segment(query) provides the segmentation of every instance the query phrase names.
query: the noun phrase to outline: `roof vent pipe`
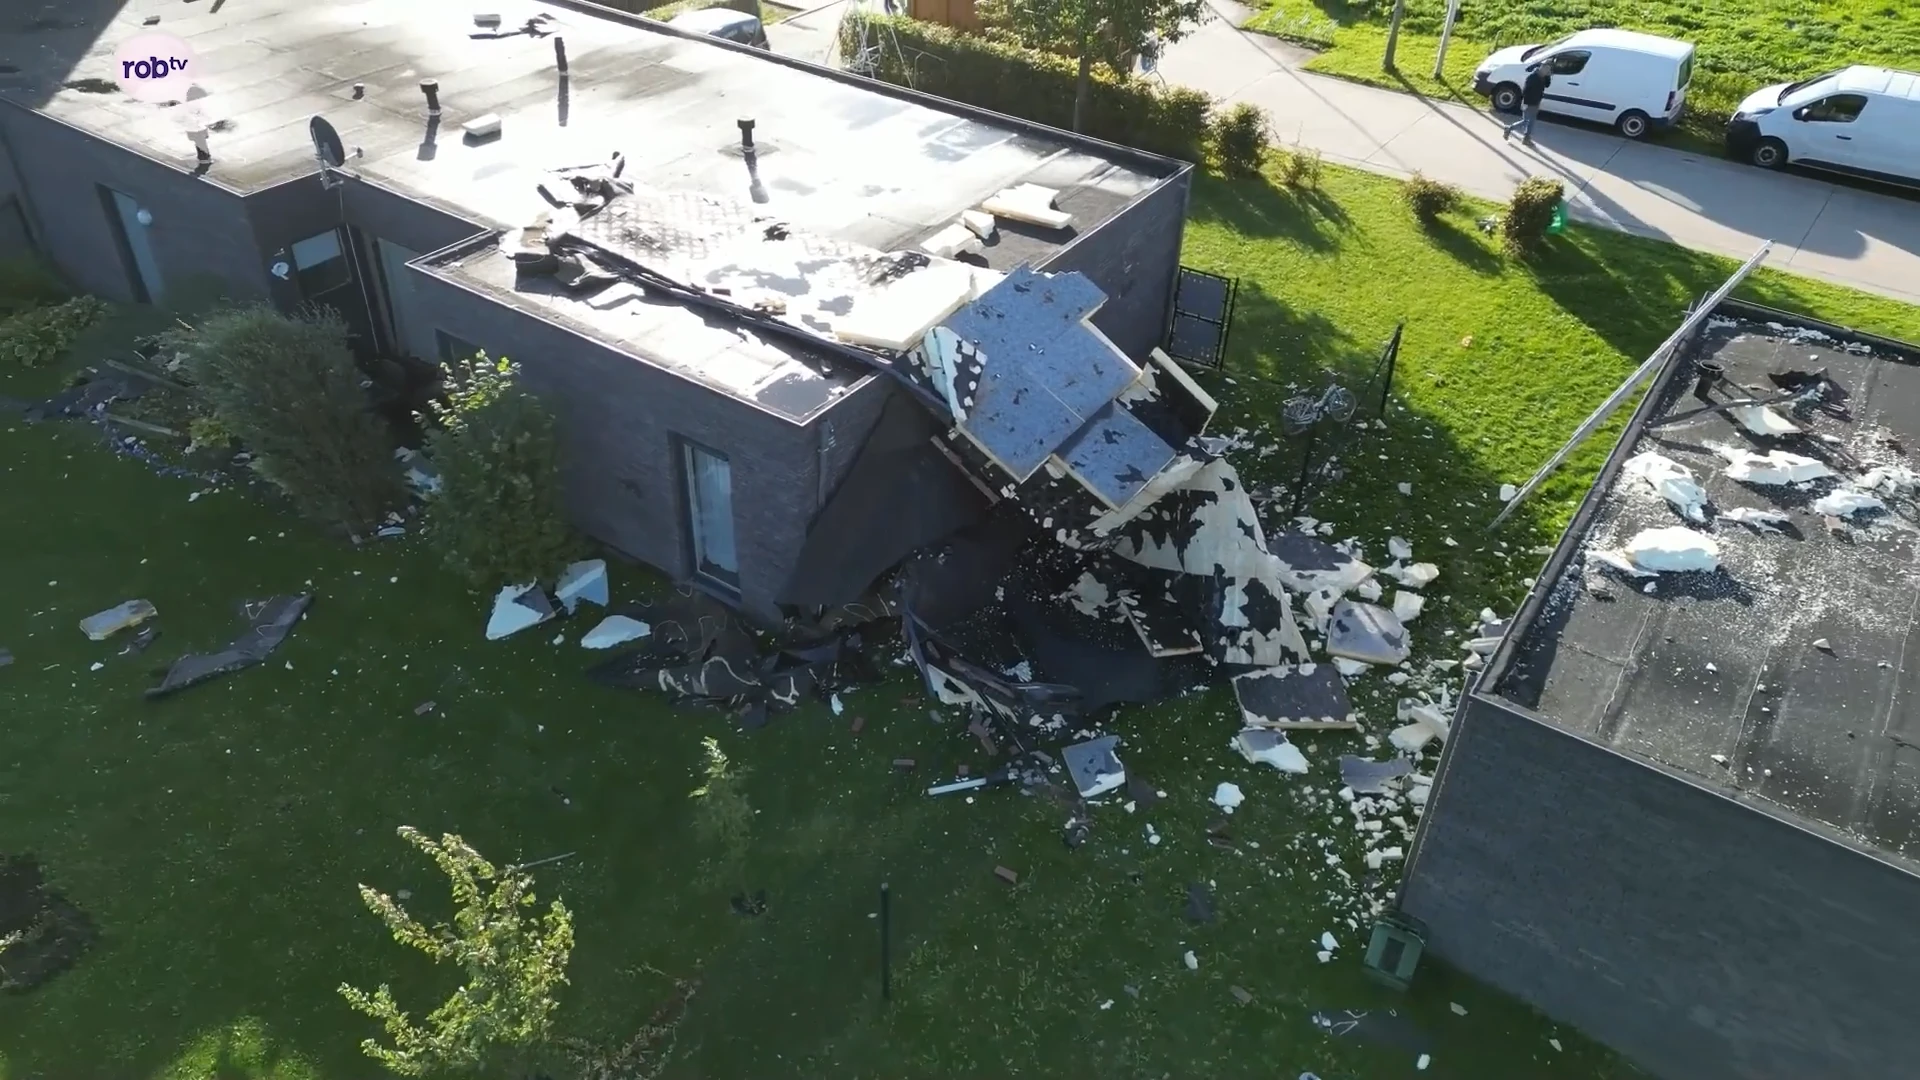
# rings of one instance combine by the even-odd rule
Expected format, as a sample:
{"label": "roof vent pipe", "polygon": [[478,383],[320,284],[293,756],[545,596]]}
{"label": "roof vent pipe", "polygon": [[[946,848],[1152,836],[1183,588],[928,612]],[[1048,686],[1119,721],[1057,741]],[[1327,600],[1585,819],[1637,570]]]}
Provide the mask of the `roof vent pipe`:
{"label": "roof vent pipe", "polygon": [[419,86],[427,102],[429,116],[436,117],[440,115],[441,111],[438,95],[438,84],[436,79],[424,79],[420,81]]}
{"label": "roof vent pipe", "polygon": [[212,159],[208,142],[208,129],[202,128],[191,131],[187,134],[195,147],[197,160],[202,163],[210,163]]}
{"label": "roof vent pipe", "polygon": [[741,147],[744,152],[753,152],[755,148],[753,134],[756,122],[750,118],[742,118],[736,121],[741,134]]}
{"label": "roof vent pipe", "polygon": [[568,71],[568,59],[564,37],[556,35],[553,40],[556,66],[559,73],[565,75]]}

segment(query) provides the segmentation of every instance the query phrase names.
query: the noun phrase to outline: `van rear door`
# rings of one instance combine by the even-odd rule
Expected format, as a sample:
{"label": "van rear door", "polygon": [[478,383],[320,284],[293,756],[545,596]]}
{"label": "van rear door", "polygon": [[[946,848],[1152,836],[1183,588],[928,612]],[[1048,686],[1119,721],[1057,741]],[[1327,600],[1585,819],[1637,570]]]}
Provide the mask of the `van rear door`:
{"label": "van rear door", "polygon": [[1861,167],[1880,175],[1910,183],[1920,183],[1920,101],[1875,95],[1854,126],[1859,129],[1854,141],[1860,154]]}

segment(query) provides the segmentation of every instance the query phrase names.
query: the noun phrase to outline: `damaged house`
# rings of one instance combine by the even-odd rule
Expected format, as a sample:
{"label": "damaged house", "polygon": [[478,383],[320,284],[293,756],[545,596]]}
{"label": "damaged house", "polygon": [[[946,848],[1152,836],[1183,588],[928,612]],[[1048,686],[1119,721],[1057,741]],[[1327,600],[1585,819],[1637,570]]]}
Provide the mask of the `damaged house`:
{"label": "damaged house", "polygon": [[1400,909],[1425,924],[1429,950],[1614,1047],[1654,1075],[1679,1080],[1769,1080],[1913,1076],[1920,1040],[1906,1013],[1920,950],[1908,927],[1920,902],[1920,715],[1915,705],[1914,617],[1920,606],[1920,546],[1911,448],[1920,445],[1920,348],[1729,301],[1667,359],[1600,476],[1455,718],[1401,887]]}
{"label": "damaged house", "polygon": [[[133,0],[106,21],[77,10],[0,12],[0,207],[79,287],[112,300],[163,301],[192,274],[218,276],[230,298],[331,306],[347,320],[363,355],[446,359],[481,351],[513,359],[562,420],[570,513],[588,534],[767,623],[797,604],[822,603],[865,567],[835,562],[883,548],[898,555],[982,515],[1006,483],[1030,480],[1042,460],[1109,447],[1110,430],[1065,444],[1114,399],[1152,383],[1172,304],[1191,167],[582,4],[517,3],[480,26],[471,7],[444,0],[318,4],[265,0],[219,5]],[[1004,325],[990,345],[1001,359],[1044,348],[1052,363],[1031,387],[982,388],[978,411],[1023,428],[1015,436],[928,442],[957,423],[939,380],[979,376],[978,362],[953,353],[907,363],[928,327],[991,295],[1025,295],[1034,274],[1057,274],[1058,303],[1009,317],[1070,322]],[[139,33],[168,33],[189,43],[198,75],[181,101],[149,104],[110,90],[117,44]],[[837,494],[863,454],[896,487]],[[1013,471],[986,479],[953,468],[998,454]],[[1110,511],[1135,494],[1112,485],[1089,498]],[[1106,472],[1156,468],[1144,460],[1103,463]]]}

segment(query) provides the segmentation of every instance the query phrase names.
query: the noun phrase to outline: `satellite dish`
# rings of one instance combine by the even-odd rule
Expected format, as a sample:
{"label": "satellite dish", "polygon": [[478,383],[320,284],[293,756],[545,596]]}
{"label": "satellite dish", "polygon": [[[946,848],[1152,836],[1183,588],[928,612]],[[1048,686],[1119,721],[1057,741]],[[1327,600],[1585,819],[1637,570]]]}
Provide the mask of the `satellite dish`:
{"label": "satellite dish", "polygon": [[345,158],[344,146],[336,130],[330,123],[320,116],[315,116],[310,120],[309,131],[316,150],[316,155],[323,168],[336,168],[344,164]]}

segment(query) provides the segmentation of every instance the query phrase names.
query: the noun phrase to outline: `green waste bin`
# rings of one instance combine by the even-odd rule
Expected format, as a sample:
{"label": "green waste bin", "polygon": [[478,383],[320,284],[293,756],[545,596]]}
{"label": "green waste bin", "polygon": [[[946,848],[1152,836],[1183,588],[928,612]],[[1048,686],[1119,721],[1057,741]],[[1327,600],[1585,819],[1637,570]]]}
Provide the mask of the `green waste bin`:
{"label": "green waste bin", "polygon": [[1554,207],[1550,221],[1545,232],[1550,235],[1560,235],[1565,229],[1567,218],[1567,203],[1563,198]]}

